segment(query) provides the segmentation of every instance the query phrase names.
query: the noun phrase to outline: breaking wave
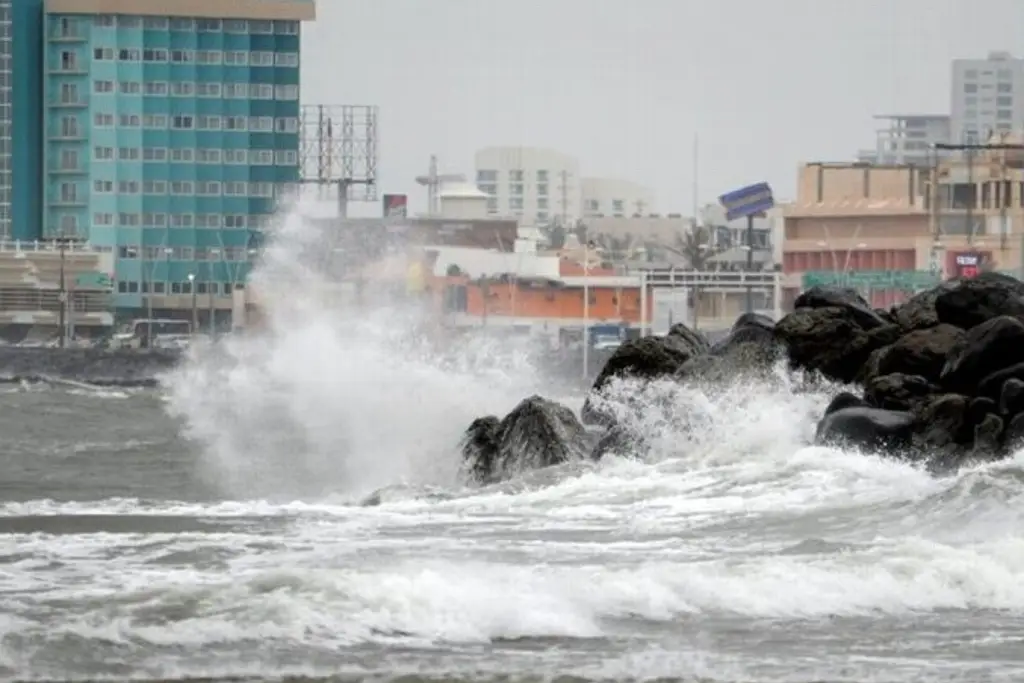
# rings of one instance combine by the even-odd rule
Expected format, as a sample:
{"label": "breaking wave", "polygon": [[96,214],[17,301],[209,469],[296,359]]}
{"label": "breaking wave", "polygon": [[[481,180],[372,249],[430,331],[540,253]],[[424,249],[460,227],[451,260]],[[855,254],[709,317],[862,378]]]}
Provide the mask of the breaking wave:
{"label": "breaking wave", "polygon": [[[667,383],[615,389],[643,409],[626,409],[634,427],[648,436],[647,450],[482,488],[465,488],[458,480],[456,442],[469,420],[484,413],[502,413],[544,382],[524,351],[470,337],[456,354],[439,354],[424,337],[417,311],[392,307],[346,316],[327,303],[331,269],[312,268],[295,254],[323,237],[297,211],[285,218],[255,280],[267,305],[267,328],[196,352],[167,382],[168,402],[200,449],[203,475],[220,485],[224,501],[198,503],[113,499],[93,503],[33,501],[0,506],[0,530],[16,541],[0,552],[0,663],[13,671],[62,671],[60,652],[91,651],[86,670],[117,676],[309,675],[464,676],[482,680],[572,673],[581,678],[856,680],[985,670],[976,653],[1014,642],[1024,610],[1024,471],[1020,457],[938,478],[903,463],[807,444],[832,388],[804,386],[786,374],[709,391]],[[76,535],[45,533],[47,519],[78,519]],[[1002,654],[1002,668],[1021,676],[1019,654]],[[368,493],[383,488],[374,505],[358,505]]]}

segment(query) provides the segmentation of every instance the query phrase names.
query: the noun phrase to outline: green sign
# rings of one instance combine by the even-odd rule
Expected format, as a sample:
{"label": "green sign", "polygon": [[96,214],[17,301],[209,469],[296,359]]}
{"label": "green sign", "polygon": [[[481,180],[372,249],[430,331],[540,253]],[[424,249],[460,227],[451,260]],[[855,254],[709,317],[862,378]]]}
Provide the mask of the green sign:
{"label": "green sign", "polygon": [[940,283],[941,279],[939,275],[928,271],[851,271],[847,272],[823,271],[811,271],[804,274],[803,285],[805,289],[816,286],[835,286],[862,289],[884,290],[888,289],[905,290],[917,290],[930,288]]}
{"label": "green sign", "polygon": [[94,271],[82,273],[77,276],[75,282],[76,287],[84,289],[110,289],[113,285],[112,279],[108,274]]}

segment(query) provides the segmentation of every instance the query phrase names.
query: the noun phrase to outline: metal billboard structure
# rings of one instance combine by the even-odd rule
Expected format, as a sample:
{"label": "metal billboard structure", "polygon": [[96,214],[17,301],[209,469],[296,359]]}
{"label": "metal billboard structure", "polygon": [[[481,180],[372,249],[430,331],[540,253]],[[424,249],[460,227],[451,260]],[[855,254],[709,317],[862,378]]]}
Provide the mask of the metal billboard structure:
{"label": "metal billboard structure", "polygon": [[299,183],[306,185],[317,185],[324,189],[336,186],[339,216],[347,218],[349,202],[376,202],[378,198],[378,107],[374,105],[332,105],[315,104],[301,106],[299,129]]}
{"label": "metal billboard structure", "polygon": [[[761,182],[728,192],[719,196],[719,202],[726,212],[726,220],[731,221],[741,218],[746,218],[747,224],[747,271],[753,271],[754,241],[754,218],[762,215],[775,206],[774,197],[770,185],[766,182]],[[752,289],[748,287],[747,294],[746,309],[748,313],[753,311],[753,296]]]}

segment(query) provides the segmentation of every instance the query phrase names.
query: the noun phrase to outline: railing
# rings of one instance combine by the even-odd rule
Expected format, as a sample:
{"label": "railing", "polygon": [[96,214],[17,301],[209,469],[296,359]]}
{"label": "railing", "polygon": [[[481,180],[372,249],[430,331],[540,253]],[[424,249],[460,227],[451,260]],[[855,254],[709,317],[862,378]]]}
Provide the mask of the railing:
{"label": "railing", "polygon": [[[0,286],[0,313],[23,312],[59,312],[61,306],[59,290],[35,288]],[[94,291],[73,290],[68,292],[72,310],[81,313],[97,313],[108,312],[112,306],[109,293],[105,291]]]}
{"label": "railing", "polygon": [[[0,253],[11,252],[39,252],[59,254],[61,249],[59,240],[37,240],[33,241],[17,240],[0,240]],[[73,241],[69,240],[64,243],[64,251],[68,254],[88,254],[97,255],[101,253],[98,249],[82,241]]]}
{"label": "railing", "polygon": [[774,271],[765,272],[727,271],[693,271],[669,269],[645,271],[645,278],[647,287],[676,287],[680,288],[697,287],[704,289],[744,289],[748,287],[763,288],[781,287],[782,273]]}

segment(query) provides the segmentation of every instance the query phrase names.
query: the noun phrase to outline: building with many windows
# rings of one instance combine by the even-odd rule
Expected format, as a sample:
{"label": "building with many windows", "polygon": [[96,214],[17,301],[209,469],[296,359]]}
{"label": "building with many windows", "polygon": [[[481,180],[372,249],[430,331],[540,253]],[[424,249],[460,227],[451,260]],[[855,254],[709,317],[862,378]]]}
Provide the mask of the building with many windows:
{"label": "building with many windows", "polygon": [[42,180],[40,154],[42,137],[41,56],[43,0],[0,0],[0,239],[33,240],[40,235],[41,189]]}
{"label": "building with many windows", "polygon": [[952,135],[955,141],[985,141],[990,134],[1018,131],[1024,128],[1024,60],[1014,57],[1006,52],[992,52],[984,59],[958,59],[953,61],[951,97]]}
{"label": "building with many windows", "polygon": [[489,195],[488,213],[496,217],[518,217],[523,226],[544,225],[555,219],[564,219],[566,223],[580,218],[580,185],[579,164],[576,159],[554,150],[529,147],[490,147],[478,151],[475,156],[477,188]]}
{"label": "building with many windows", "polygon": [[116,307],[129,315],[149,307],[162,310],[194,308],[197,293],[204,309],[228,311],[231,291],[246,278],[254,243],[274,212],[280,191],[298,182],[300,21],[315,18],[313,0],[80,0],[46,0],[43,55],[43,195],[41,214],[42,236],[80,238],[113,255]]}

